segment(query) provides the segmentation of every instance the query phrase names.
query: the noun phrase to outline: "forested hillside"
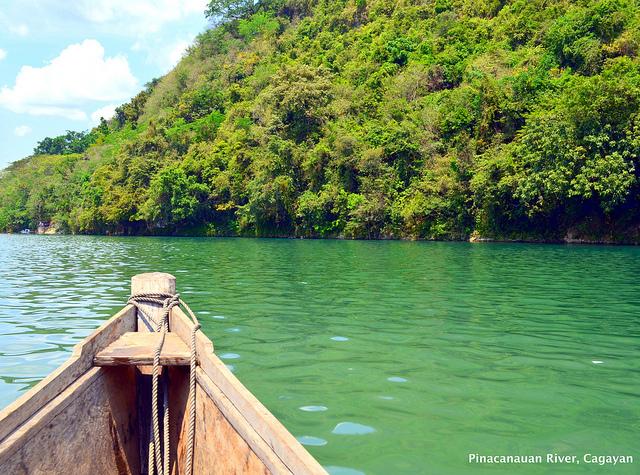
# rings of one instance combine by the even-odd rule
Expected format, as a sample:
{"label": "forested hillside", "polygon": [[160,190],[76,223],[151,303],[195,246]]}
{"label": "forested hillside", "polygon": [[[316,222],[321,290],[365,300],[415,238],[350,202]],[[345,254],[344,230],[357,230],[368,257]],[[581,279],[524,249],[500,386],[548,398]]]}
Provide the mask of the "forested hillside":
{"label": "forested hillside", "polygon": [[467,239],[476,235],[504,239],[577,239],[640,242],[639,164],[640,156],[640,9],[636,1],[466,0],[385,1],[381,0],[267,0],[256,3],[249,1],[212,1],[208,13],[218,25],[200,35],[174,71],[151,83],[111,119],[90,132],[42,140],[34,154],[0,173],[0,229],[13,231],[50,221],[63,233],[174,234],[384,238]]}

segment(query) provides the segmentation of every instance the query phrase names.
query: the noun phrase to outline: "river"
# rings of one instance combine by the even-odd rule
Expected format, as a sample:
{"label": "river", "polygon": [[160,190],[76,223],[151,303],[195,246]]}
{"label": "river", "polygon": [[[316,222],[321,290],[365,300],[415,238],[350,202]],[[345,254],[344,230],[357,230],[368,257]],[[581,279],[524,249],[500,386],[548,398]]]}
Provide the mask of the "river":
{"label": "river", "polygon": [[[640,248],[627,247],[497,244],[178,238],[130,238],[0,235],[0,407],[9,403],[68,358],[71,347],[126,303],[131,275],[158,270],[175,274],[181,295],[199,316],[205,333],[214,341],[217,353],[234,372],[332,474],[609,473],[613,467],[584,463],[583,453],[635,456],[633,466],[615,466],[615,473],[637,473],[640,456],[637,443],[640,426]],[[577,455],[582,464],[484,465],[469,463],[469,454]]]}

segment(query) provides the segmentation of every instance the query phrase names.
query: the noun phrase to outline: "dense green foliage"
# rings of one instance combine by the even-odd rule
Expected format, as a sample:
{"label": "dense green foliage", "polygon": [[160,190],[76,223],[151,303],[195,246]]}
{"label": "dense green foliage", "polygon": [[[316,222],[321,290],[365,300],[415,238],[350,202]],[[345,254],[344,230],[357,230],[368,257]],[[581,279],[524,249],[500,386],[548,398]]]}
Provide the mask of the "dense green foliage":
{"label": "dense green foliage", "polygon": [[[65,155],[85,152],[95,141],[96,137],[96,133],[67,131],[67,133],[63,135],[51,138],[47,137],[40,141],[38,143],[34,149],[34,155]],[[103,118],[103,122],[101,125],[102,130],[108,132],[108,126]]]}
{"label": "dense green foliage", "polygon": [[465,239],[473,235],[513,238],[559,239],[564,236],[639,241],[640,67],[640,9],[634,0],[543,1],[439,0],[392,2],[380,0],[281,0],[264,2],[212,1],[207,15],[220,19],[217,26],[203,33],[178,66],[119,109],[106,128],[92,130],[93,145],[81,155],[34,157],[11,166],[0,179],[0,229],[17,229],[51,218],[60,229],[75,232],[144,233],[376,238],[383,237]]}

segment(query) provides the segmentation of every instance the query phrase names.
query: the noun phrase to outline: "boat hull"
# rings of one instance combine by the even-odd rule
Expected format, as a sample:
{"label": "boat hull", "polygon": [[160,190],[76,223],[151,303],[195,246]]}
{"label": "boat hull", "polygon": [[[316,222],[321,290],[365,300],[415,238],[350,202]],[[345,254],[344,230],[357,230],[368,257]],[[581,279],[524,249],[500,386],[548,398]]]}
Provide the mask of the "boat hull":
{"label": "boat hull", "polygon": [[[138,331],[139,320],[136,307],[129,305],[76,346],[70,359],[57,370],[0,413],[0,474],[133,474],[146,473],[148,452],[148,432],[150,416],[150,376],[144,367],[132,365],[94,366],[95,356],[126,333]],[[246,389],[214,354],[212,343],[201,331],[196,338],[198,365],[196,372],[196,423],[193,468],[193,474],[267,474],[271,473],[326,474],[324,470],[268,410]],[[170,418],[170,441],[171,473],[177,475],[185,473],[188,418],[189,366],[165,366],[162,377],[168,377]],[[174,307],[170,315],[170,331],[187,343],[191,334],[191,322],[179,307]]]}

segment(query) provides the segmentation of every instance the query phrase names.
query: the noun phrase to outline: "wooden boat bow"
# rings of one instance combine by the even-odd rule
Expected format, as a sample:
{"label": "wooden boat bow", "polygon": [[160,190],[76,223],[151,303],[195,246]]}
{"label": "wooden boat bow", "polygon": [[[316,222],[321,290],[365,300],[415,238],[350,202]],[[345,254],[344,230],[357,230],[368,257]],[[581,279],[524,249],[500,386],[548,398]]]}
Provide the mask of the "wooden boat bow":
{"label": "wooden boat bow", "polygon": [[[148,474],[152,358],[161,334],[152,331],[163,311],[161,306],[153,303],[140,303],[135,305],[129,304],[76,346],[69,360],[0,413],[0,474]],[[212,342],[200,330],[195,335],[195,433],[193,451],[193,474],[327,474],[322,467],[282,425],[235,377],[214,353]],[[178,305],[169,311],[168,326],[159,360],[162,370],[162,378],[166,378],[169,421],[168,471],[173,475],[186,475],[189,410],[189,378],[193,322]],[[175,294],[175,278],[169,274],[151,273],[132,277],[132,294],[149,293]]]}

